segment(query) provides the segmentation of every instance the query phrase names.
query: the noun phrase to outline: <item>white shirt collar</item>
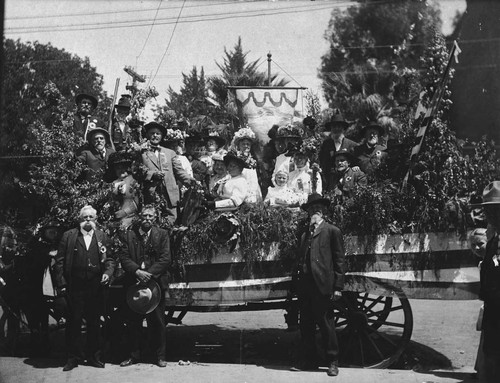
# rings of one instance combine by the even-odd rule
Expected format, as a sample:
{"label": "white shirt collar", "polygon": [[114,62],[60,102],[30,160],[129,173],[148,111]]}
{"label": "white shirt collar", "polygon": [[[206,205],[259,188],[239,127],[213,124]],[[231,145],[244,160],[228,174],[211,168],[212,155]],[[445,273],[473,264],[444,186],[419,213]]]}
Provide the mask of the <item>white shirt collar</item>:
{"label": "white shirt collar", "polygon": [[82,228],[80,228],[81,233],[85,236],[87,235],[92,236],[94,234],[94,230],[93,229],[87,232],[87,231]]}

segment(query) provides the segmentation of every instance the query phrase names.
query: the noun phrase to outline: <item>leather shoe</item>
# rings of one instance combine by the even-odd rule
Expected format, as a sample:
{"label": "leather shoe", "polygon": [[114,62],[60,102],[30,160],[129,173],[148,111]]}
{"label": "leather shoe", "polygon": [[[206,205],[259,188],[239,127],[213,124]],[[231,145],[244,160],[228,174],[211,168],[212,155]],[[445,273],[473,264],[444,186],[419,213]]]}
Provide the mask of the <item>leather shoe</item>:
{"label": "leather shoe", "polygon": [[75,368],[78,367],[78,363],[76,359],[68,359],[68,360],[64,367],[63,366],[63,371],[70,371]]}
{"label": "leather shoe", "polygon": [[96,358],[91,358],[93,359],[88,359],[87,362],[88,365],[97,368],[105,368],[105,363]]}
{"label": "leather shoe", "polygon": [[125,367],[130,366],[137,363],[137,360],[133,358],[128,358],[120,363],[120,367]]}
{"label": "leather shoe", "polygon": [[330,376],[337,376],[339,373],[338,364],[339,363],[335,361],[330,363],[327,371],[327,375]]}
{"label": "leather shoe", "polygon": [[156,364],[157,364],[158,367],[162,367],[162,368],[167,366],[167,362],[166,361],[162,359],[158,359]]}

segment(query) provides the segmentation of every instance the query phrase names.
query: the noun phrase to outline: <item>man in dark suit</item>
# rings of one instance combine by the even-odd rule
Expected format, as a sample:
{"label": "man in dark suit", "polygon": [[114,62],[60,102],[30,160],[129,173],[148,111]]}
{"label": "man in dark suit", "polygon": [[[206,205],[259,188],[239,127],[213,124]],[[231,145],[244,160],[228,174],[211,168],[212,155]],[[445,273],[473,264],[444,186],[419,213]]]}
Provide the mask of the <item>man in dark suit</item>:
{"label": "man in dark suit", "polygon": [[500,181],[494,181],[487,185],[483,192],[483,203],[481,204],[484,209],[487,220],[492,230],[492,237],[488,242],[486,248],[486,254],[480,268],[480,297],[484,302],[484,310],[482,326],[484,338],[483,349],[485,357],[484,362],[484,375],[485,381],[489,383],[500,382],[500,243],[499,239],[500,223]]}
{"label": "man in dark suit", "polygon": [[91,182],[101,181],[107,168],[107,163],[110,155],[116,151],[110,147],[110,137],[108,132],[102,128],[95,128],[88,131],[87,136],[87,144],[81,148],[77,153],[78,160],[85,164],[88,168],[84,170],[83,176],[86,181]]}
{"label": "man in dark suit", "polygon": [[334,172],[334,161],[335,153],[340,150],[345,150],[352,152],[353,150],[358,144],[344,136],[345,131],[349,126],[348,122],[346,122],[340,111],[337,109],[331,119],[325,125],[325,129],[330,131],[330,135],[325,139],[320,148],[319,155],[319,160],[324,178],[324,190],[331,190],[334,188],[331,184],[331,173]]}
{"label": "man in dark suit", "polygon": [[342,202],[349,198],[353,197],[356,190],[359,186],[363,186],[367,184],[367,179],[365,174],[361,170],[356,171],[351,167],[355,163],[355,159],[351,152],[344,149],[338,150],[335,155],[335,169],[332,169],[331,181],[330,184],[334,191],[336,197],[339,197],[340,201]]}
{"label": "man in dark suit", "polygon": [[300,316],[299,323],[303,355],[302,362],[298,367],[293,367],[292,371],[305,370],[315,370],[318,366],[315,339],[316,325],[319,326],[328,364],[327,375],[332,376],[338,376],[338,364],[339,348],[335,328],[335,324],[331,302],[341,298],[344,279],[344,247],[342,233],[337,227],[325,222],[324,217],[325,209],[331,204],[329,200],[316,193],[312,193],[308,198],[308,202],[302,205],[302,209],[307,211],[310,218],[310,229],[301,236],[298,258],[298,283],[297,288]]}
{"label": "man in dark suit", "polygon": [[369,178],[387,157],[386,146],[380,144],[380,140],[385,134],[385,129],[380,125],[373,123],[374,124],[369,124],[363,127],[361,133],[364,139],[364,142],[355,148],[353,152],[354,155],[357,159],[359,167]]}
{"label": "man in dark suit", "polygon": [[174,223],[177,217],[177,208],[180,196],[177,180],[187,186],[194,184],[197,182],[193,177],[189,176],[183,168],[176,154],[173,150],[160,146],[161,141],[166,134],[166,130],[162,125],[152,121],[144,126],[149,143],[149,149],[142,153],[142,158],[143,164],[146,168],[144,187],[144,193],[145,203],[157,203],[156,196],[166,198],[167,206],[167,211],[169,222]]}
{"label": "man in dark suit", "polygon": [[[154,310],[146,315],[147,325],[150,331],[151,339],[155,344],[156,358],[156,364],[160,367],[166,367],[166,344],[165,301],[163,297],[164,290],[168,288],[168,279],[167,270],[171,262],[171,258],[168,232],[153,225],[157,218],[156,209],[151,205],[145,205],[140,214],[141,219],[140,224],[132,227],[126,233],[125,245],[120,253],[120,259],[122,267],[126,274],[124,284],[127,287],[138,282],[145,284],[152,279],[159,282],[162,292],[160,302]],[[123,367],[129,366],[138,362],[140,357],[141,328],[144,316],[126,308],[126,319],[128,323],[130,346],[130,356],[119,365]]]}
{"label": "man in dark suit", "polygon": [[115,261],[108,252],[111,242],[104,232],[96,228],[97,211],[91,206],[87,205],[80,210],[80,226],[65,232],[59,244],[54,266],[55,284],[60,294],[66,295],[69,309],[66,326],[66,340],[68,360],[62,371],[68,371],[78,366],[78,360],[84,358],[83,348],[81,342],[81,333],[82,319],[85,318],[87,331],[87,363],[92,366],[104,369],[104,364],[100,358],[99,332],[101,327],[99,321],[104,303],[104,290],[108,285],[115,268]]}
{"label": "man in dark suit", "polygon": [[77,106],[77,110],[74,118],[73,125],[75,133],[77,134],[86,140],[87,138],[86,136],[88,131],[95,128],[104,126],[104,124],[101,120],[94,116],[92,116],[92,112],[97,108],[98,103],[97,98],[93,96],[88,94],[78,94],[75,99],[75,102]]}

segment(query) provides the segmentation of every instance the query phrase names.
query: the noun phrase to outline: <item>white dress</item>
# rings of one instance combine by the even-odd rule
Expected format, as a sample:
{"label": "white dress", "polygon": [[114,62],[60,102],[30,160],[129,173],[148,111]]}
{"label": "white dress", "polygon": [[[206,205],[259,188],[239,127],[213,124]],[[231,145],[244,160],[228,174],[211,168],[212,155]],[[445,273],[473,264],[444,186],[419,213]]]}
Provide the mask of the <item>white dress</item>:
{"label": "white dress", "polygon": [[270,187],[269,188],[264,202],[269,201],[270,206],[285,206],[294,205],[298,204],[300,200],[299,196],[290,189],[287,185],[280,186]]}
{"label": "white dress", "polygon": [[[304,203],[307,202],[307,197],[313,192],[312,187],[312,177],[313,171],[309,168],[309,164],[307,164],[301,168],[297,168],[293,171],[289,173],[289,177],[287,185],[290,189],[300,196],[300,203]],[[322,195],[322,183],[319,171],[316,175],[316,188],[315,192]]]}
{"label": "white dress", "polygon": [[258,181],[257,173],[255,169],[244,168],[241,175],[245,178],[248,184],[248,196],[246,202],[251,203],[256,203],[262,201],[262,195],[260,187]]}
{"label": "white dress", "polygon": [[249,187],[246,179],[241,175],[235,176],[237,177],[232,177],[225,182],[221,183],[219,187],[218,194],[221,199],[215,202],[215,208],[236,207],[240,206],[247,198],[248,194]]}

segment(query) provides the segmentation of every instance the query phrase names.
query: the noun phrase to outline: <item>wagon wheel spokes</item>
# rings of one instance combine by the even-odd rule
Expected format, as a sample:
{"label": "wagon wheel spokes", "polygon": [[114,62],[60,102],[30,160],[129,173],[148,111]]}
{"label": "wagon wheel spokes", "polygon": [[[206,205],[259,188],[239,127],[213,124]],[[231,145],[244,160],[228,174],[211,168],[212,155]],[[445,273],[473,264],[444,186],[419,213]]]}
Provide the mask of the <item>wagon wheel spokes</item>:
{"label": "wagon wheel spokes", "polygon": [[349,293],[344,307],[340,307],[335,310],[336,320],[336,324],[342,324],[338,330],[340,349],[340,361],[342,365],[364,367],[376,367],[380,368],[387,367],[397,360],[410,340],[413,324],[411,309],[408,301],[402,292],[398,293],[391,297],[375,296],[364,293]]}

